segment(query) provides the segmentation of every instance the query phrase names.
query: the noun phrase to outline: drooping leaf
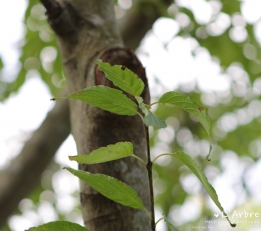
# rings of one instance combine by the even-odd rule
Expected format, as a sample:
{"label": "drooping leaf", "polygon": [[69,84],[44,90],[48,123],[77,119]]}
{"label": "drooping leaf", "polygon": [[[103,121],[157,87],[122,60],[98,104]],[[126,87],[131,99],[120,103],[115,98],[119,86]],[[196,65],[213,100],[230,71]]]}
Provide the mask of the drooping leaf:
{"label": "drooping leaf", "polygon": [[117,65],[111,66],[109,63],[98,61],[95,63],[98,65],[100,70],[104,72],[107,78],[112,81],[114,85],[118,87],[124,91],[134,96],[139,96],[142,92],[144,88],[144,84],[142,80],[134,73],[126,67],[121,65]]}
{"label": "drooping leaf", "polygon": [[164,221],[166,222],[168,226],[171,230],[172,231],[179,231],[177,227],[173,225],[169,219],[163,214]]}
{"label": "drooping leaf", "polygon": [[85,155],[71,156],[70,155],[68,159],[76,161],[79,163],[88,164],[92,164],[101,163],[127,157],[132,155],[133,153],[133,147],[132,143],[128,142],[119,142],[113,145],[109,145],[106,147],[102,147],[96,150],[95,150],[89,154]]}
{"label": "drooping leaf", "polygon": [[89,185],[94,189],[106,197],[120,204],[131,207],[137,209],[145,210],[145,209],[141,200],[135,191],[130,187],[126,184],[112,177],[106,175],[100,174],[94,174],[87,172],[70,168],[65,168],[69,171],[74,175],[76,176]]}
{"label": "drooping leaf", "polygon": [[147,114],[144,118],[144,123],[148,126],[154,126],[159,128],[163,128],[167,127],[167,126],[164,120],[159,117],[153,113],[149,110],[148,111],[148,116]]}
{"label": "drooping leaf", "polygon": [[[187,154],[183,152],[178,152],[174,153],[168,154],[179,159],[194,173],[201,182],[203,185],[203,186],[213,201],[224,215],[227,216],[220,202],[219,201],[218,196],[215,190],[211,184],[209,182],[207,178],[203,172],[198,166],[194,160]],[[233,226],[235,225],[231,223],[228,217],[226,217],[232,227]]]}
{"label": "drooping leaf", "polygon": [[173,104],[178,106],[182,108],[190,113],[195,116],[199,120],[206,130],[208,134],[209,136],[210,134],[210,124],[209,117],[208,117],[204,108],[196,103],[196,102],[191,101],[191,99],[187,96],[181,93],[173,91],[171,91],[162,95],[158,102],[160,103],[164,103]]}
{"label": "drooping leaf", "polygon": [[69,95],[67,98],[71,98],[84,101],[99,108],[115,113],[121,115],[127,115],[132,116],[137,114],[137,105],[132,101],[125,95],[120,91],[115,89],[104,86],[94,86],[81,90]]}
{"label": "drooping leaf", "polygon": [[74,223],[67,221],[55,221],[51,222],[48,223],[44,224],[43,224],[37,227],[32,227],[27,230],[28,231],[89,231],[87,228],[80,225],[76,223]]}

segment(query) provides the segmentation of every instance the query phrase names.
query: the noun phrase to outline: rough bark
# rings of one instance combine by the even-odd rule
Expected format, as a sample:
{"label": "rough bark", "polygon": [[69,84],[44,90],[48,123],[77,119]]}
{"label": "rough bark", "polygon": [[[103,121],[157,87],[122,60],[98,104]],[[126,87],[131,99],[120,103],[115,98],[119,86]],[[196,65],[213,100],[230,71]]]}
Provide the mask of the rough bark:
{"label": "rough bark", "polygon": [[[52,6],[47,11],[49,15],[49,22],[56,33],[63,58],[64,66],[68,82],[68,87],[70,92],[74,92],[87,87],[94,86],[98,80],[95,74],[95,61],[103,56],[103,59],[112,63],[123,64],[134,69],[137,73],[141,70],[144,72],[143,68],[134,54],[121,48],[122,44],[121,38],[117,28],[114,13],[114,5],[113,1],[98,0],[94,1],[75,0],[60,3],[61,12],[57,14],[57,8],[55,8],[55,17],[52,17]],[[69,103],[71,127],[71,131],[76,143],[78,154],[88,154],[94,149],[121,141],[129,141],[133,143],[135,154],[141,158],[146,159],[146,143],[144,125],[138,116],[132,117],[120,116],[104,111],[80,101],[70,100]],[[81,203],[84,222],[87,227],[92,230],[150,230],[150,223],[145,212],[123,206],[111,201],[95,191],[82,181],[80,186]],[[143,201],[145,208],[150,209],[148,181],[146,170],[137,160],[131,159],[126,159],[97,165],[79,165],[80,169],[87,170],[93,173],[101,173],[116,177],[134,188]],[[149,100],[148,89],[148,85],[144,93],[144,97]],[[146,80],[145,74],[140,77]]]}
{"label": "rough bark", "polygon": [[[70,122],[69,117],[68,100],[58,101],[53,109],[50,111],[40,127],[35,131],[30,139],[25,143],[24,147],[18,156],[14,159],[6,170],[1,171],[0,178],[0,206],[1,210],[0,219],[0,227],[4,225],[8,216],[17,208],[18,203],[32,191],[39,182],[41,174],[44,170],[64,140],[66,139],[70,132]],[[133,7],[127,13],[125,17],[121,20],[119,24],[125,46],[134,50],[137,48],[141,40],[157,18],[160,17],[159,9],[155,7],[151,7],[151,2],[146,1],[141,5],[137,0],[133,2]],[[61,10],[59,5],[50,5],[49,7],[57,6],[51,12],[53,13],[48,17],[52,18],[60,14]],[[172,2],[168,0],[163,0],[167,7]],[[146,14],[145,10],[149,8],[154,10],[150,10],[150,14]],[[53,1],[46,1],[46,8]],[[42,158],[40,163],[38,157]],[[17,168],[17,164],[19,164],[19,168]]]}

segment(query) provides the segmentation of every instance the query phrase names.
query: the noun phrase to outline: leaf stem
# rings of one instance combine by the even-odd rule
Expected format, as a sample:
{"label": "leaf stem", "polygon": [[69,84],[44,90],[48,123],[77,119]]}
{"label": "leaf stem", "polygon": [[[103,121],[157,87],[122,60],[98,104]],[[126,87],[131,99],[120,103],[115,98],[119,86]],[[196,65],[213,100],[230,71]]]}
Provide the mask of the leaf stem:
{"label": "leaf stem", "polygon": [[147,149],[148,162],[146,166],[148,174],[149,184],[150,193],[151,209],[151,227],[152,231],[155,231],[155,221],[154,204],[154,195],[153,186],[152,169],[152,164],[150,154],[150,148],[149,135],[149,131],[148,126],[145,126],[146,133],[146,137]]}
{"label": "leaf stem", "polygon": [[141,117],[142,121],[144,120],[143,116],[138,112],[136,113]]}
{"label": "leaf stem", "polygon": [[162,154],[158,156],[155,158],[154,159],[152,162],[152,166],[158,158],[163,156],[172,155],[170,154],[165,153],[167,154]]}
{"label": "leaf stem", "polygon": [[139,160],[142,164],[146,166],[145,160],[144,162],[140,157],[139,157],[133,154],[130,156],[132,156]]}
{"label": "leaf stem", "polygon": [[149,213],[145,207],[144,206],[144,210],[151,221],[152,221],[152,219]]}
{"label": "leaf stem", "polygon": [[152,107],[150,106],[161,103],[159,102],[153,102],[155,103],[152,103],[148,106]]}
{"label": "leaf stem", "polygon": [[159,222],[164,219],[163,217],[161,218],[155,223],[155,228]]}

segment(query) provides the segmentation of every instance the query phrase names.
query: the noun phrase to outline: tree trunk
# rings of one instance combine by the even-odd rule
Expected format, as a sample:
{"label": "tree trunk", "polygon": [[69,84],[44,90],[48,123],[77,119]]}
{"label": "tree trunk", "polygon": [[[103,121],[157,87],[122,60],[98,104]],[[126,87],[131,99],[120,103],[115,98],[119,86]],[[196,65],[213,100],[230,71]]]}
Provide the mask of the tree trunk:
{"label": "tree trunk", "polygon": [[[95,61],[100,58],[112,64],[122,64],[130,68],[142,78],[146,85],[146,87],[142,95],[148,104],[149,98],[149,94],[148,87],[143,67],[134,54],[128,50],[123,48],[122,41],[116,26],[113,1],[105,0],[88,1],[80,0],[61,1],[58,3],[48,0],[41,0],[47,9],[48,17],[48,21],[56,33],[63,58],[64,67],[66,72],[68,87],[70,93],[98,84],[112,85],[107,81],[102,73],[96,69]],[[134,147],[134,153],[146,161],[146,142],[145,129],[141,120],[138,116],[131,117],[125,116],[120,116],[104,111],[80,101],[70,100],[69,103],[70,112],[71,130],[77,146],[78,154],[88,154],[94,149],[121,141],[129,141],[133,143]],[[117,204],[99,194],[81,181],[81,188],[80,193],[83,216],[85,225],[92,230],[150,230],[150,222],[144,211],[137,210]],[[117,178],[125,182],[137,191],[143,202],[145,207],[150,211],[150,201],[147,172],[144,166],[135,159],[129,158],[117,161],[96,165],[80,165],[80,169],[89,171],[93,173],[103,173]]]}

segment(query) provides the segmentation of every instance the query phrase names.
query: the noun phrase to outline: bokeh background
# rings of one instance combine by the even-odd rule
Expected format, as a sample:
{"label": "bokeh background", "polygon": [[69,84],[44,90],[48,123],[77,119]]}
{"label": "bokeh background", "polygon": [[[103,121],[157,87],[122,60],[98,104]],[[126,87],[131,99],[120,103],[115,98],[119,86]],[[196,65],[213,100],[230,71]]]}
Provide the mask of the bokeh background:
{"label": "bokeh background", "polygon": [[[151,128],[150,132],[153,157],[165,152],[184,151],[193,157],[206,174],[211,184],[215,187],[221,203],[232,221],[238,224],[237,230],[261,230],[261,103],[260,99],[261,89],[261,0],[209,0],[175,0],[167,7],[159,1],[149,1],[159,8],[161,15],[144,37],[136,51],[146,69],[152,96],[152,101],[156,101],[164,92],[174,90],[182,92],[190,96],[193,100],[206,107],[211,121],[211,141],[213,148],[210,163],[205,159],[209,149],[209,142],[207,134],[197,120],[179,108],[170,106],[154,106],[153,110],[167,122],[168,127],[164,129],[155,129]],[[7,168],[11,160],[18,155],[26,141],[39,126],[54,103],[48,100],[53,96],[57,96],[66,84],[66,78],[62,68],[61,56],[57,47],[55,36],[46,21],[45,10],[38,0],[1,0],[0,5],[0,127],[0,170]],[[206,193],[198,179],[183,165],[177,160],[167,157],[163,157],[157,161],[153,171],[156,207],[156,219],[160,218],[163,211],[180,230],[233,230]],[[76,155],[76,149],[72,136],[69,136],[57,152],[54,159],[43,173],[38,187],[26,198],[19,203],[17,210],[7,221],[4,230],[23,230],[54,220],[67,220],[83,224],[79,204],[77,179],[61,168],[65,166],[77,168],[77,164],[69,161],[67,155]],[[119,24],[124,23],[125,15],[135,7],[137,2],[149,2],[145,0],[117,0],[115,4],[115,12]],[[157,225],[157,230],[168,230],[163,221]],[[149,15],[150,7],[143,10]]]}

